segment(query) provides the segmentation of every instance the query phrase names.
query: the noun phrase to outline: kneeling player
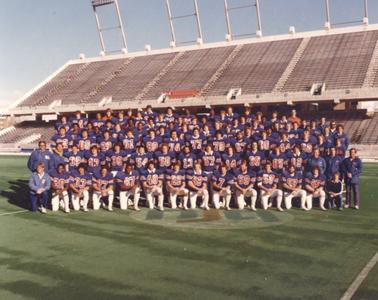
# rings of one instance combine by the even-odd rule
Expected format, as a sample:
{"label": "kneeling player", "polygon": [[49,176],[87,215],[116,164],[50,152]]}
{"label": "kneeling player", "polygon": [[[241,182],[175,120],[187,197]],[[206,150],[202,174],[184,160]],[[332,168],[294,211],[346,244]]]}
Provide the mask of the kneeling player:
{"label": "kneeling player", "polygon": [[146,195],[146,198],[150,209],[154,209],[155,205],[155,197],[159,198],[158,199],[158,209],[162,212],[164,209],[163,205],[164,197],[162,189],[163,174],[155,168],[155,165],[153,161],[149,161],[147,164],[147,169],[141,178]]}
{"label": "kneeling player", "polygon": [[195,162],[193,171],[189,171],[186,177],[187,181],[187,185],[190,191],[190,198],[191,208],[194,209],[196,208],[197,197],[199,196],[202,197],[202,202],[201,207],[205,209],[205,210],[209,210],[208,202],[209,198],[209,194],[207,188],[208,176],[202,171],[201,162]]}
{"label": "kneeling player", "polygon": [[306,191],[302,189],[302,174],[296,171],[295,165],[291,164],[289,168],[288,172],[284,171],[282,178],[284,193],[285,201],[285,205],[287,209],[291,209],[292,205],[292,199],[296,197],[300,197],[301,203],[300,208],[306,211]]}
{"label": "kneeling player", "polygon": [[173,169],[167,171],[166,180],[167,186],[167,190],[169,194],[169,199],[171,206],[172,210],[177,208],[177,196],[183,196],[183,207],[186,211],[188,208],[187,209],[188,196],[189,192],[185,187],[185,172],[182,170],[180,170],[180,162],[175,162],[173,165]]}
{"label": "kneeling player", "polygon": [[53,170],[50,175],[51,179],[52,200],[51,201],[52,207],[52,211],[58,211],[60,205],[64,210],[64,212],[68,213],[70,212],[69,203],[68,189],[69,185],[69,174],[66,172],[64,164],[60,164],[57,166],[57,170]]}
{"label": "kneeling player", "polygon": [[89,189],[92,185],[92,178],[90,174],[86,172],[85,165],[80,163],[77,170],[72,170],[70,177],[70,186],[72,194],[72,203],[73,207],[76,211],[80,209],[80,199],[83,199],[82,206],[84,211],[88,211],[87,207],[89,199]]}
{"label": "kneeling player", "polygon": [[325,178],[322,174],[321,176],[320,173],[319,167],[315,166],[317,167],[313,167],[312,172],[307,173],[305,179],[305,188],[307,192],[307,198],[306,200],[307,204],[307,208],[309,211],[312,207],[313,198],[319,198],[320,203],[320,207],[322,210],[326,210],[325,206],[324,208],[325,198],[325,192],[323,188],[325,185]]}
{"label": "kneeling player", "polygon": [[128,202],[131,195],[134,199],[134,209],[137,211],[141,210],[138,207],[140,195],[139,176],[139,173],[132,168],[134,167],[130,164],[127,164],[124,169],[124,171],[118,172],[115,180],[119,188],[120,198],[120,208],[123,210],[127,210],[128,206]]}
{"label": "kneeling player", "polygon": [[[213,177],[212,176],[213,188],[213,203],[215,208],[218,209],[222,206],[226,208],[226,210],[230,210],[231,191],[230,186],[230,182],[232,182],[232,177],[227,170],[227,166],[226,164],[222,164],[219,171],[215,171]],[[224,199],[223,205],[221,205],[220,200],[221,197],[225,198]]]}
{"label": "kneeling player", "polygon": [[102,166],[100,172],[94,174],[93,181],[94,182],[93,186],[94,190],[93,195],[93,209],[96,210],[100,209],[101,203],[105,206],[103,202],[103,198],[108,198],[108,210],[111,211],[113,210],[113,205],[114,193],[113,186],[114,182],[112,174],[108,170],[106,166]]}
{"label": "kneeling player", "polygon": [[253,188],[256,181],[256,175],[253,171],[249,171],[247,165],[247,161],[242,161],[239,169],[235,171],[235,175],[234,184],[236,191],[236,196],[238,208],[241,210],[246,206],[245,197],[251,197],[251,210],[256,211],[255,207],[257,198],[257,191]]}
{"label": "kneeling player", "polygon": [[271,201],[276,197],[277,205],[277,210],[282,211],[284,210],[281,208],[282,198],[282,191],[277,188],[278,180],[278,176],[272,171],[270,162],[267,162],[264,167],[264,171],[259,174],[258,179],[258,185],[261,190],[261,200],[263,209],[266,210],[272,205]]}

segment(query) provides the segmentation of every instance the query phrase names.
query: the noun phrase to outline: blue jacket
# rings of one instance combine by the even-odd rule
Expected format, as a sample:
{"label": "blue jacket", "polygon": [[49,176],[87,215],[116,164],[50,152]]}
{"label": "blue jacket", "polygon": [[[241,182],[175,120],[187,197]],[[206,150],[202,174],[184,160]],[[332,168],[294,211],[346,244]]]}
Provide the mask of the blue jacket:
{"label": "blue jacket", "polygon": [[326,174],[327,178],[331,178],[333,174],[337,172],[341,172],[341,169],[343,160],[344,159],[339,156],[331,157],[330,156],[326,158],[327,165]]}
{"label": "blue jacket", "polygon": [[313,167],[319,167],[320,171],[320,174],[325,174],[326,168],[326,162],[324,158],[322,157],[317,157],[319,158],[310,157],[308,161],[308,170],[311,171]]}
{"label": "blue jacket", "polygon": [[[361,159],[357,157],[353,160],[349,157],[343,160],[342,166],[342,170],[346,184],[358,184],[360,175],[362,172],[362,163]],[[352,174],[352,178],[348,178],[347,173],[351,173]]]}
{"label": "blue jacket", "polygon": [[56,153],[52,153],[51,156],[50,162],[48,170],[50,172],[57,169],[57,167],[59,164],[63,164],[66,165],[67,163],[67,161],[65,157],[60,155]]}
{"label": "blue jacket", "polygon": [[51,182],[50,177],[46,171],[41,179],[37,172],[33,172],[29,179],[29,184],[30,193],[32,194],[36,194],[36,191],[41,188],[44,188],[45,190],[49,190],[51,185]]}
{"label": "blue jacket", "polygon": [[32,172],[35,172],[37,164],[43,162],[44,164],[46,172],[49,168],[50,163],[52,155],[50,151],[47,150],[43,151],[38,150],[40,149],[35,149],[31,154],[28,160],[27,165],[28,169]]}

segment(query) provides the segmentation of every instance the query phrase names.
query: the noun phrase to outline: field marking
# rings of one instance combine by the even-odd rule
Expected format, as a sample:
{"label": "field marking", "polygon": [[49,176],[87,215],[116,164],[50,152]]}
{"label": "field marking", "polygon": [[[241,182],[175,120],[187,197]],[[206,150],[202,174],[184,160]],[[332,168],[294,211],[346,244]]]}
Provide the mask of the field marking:
{"label": "field marking", "polygon": [[0,216],[9,215],[21,213],[28,212],[28,210],[20,210],[22,211],[9,212],[0,214]]}
{"label": "field marking", "polygon": [[369,272],[371,271],[378,261],[378,252],[376,252],[376,253],[366,265],[358,275],[349,287],[340,300],[350,300],[353,296],[363,281],[368,275]]}

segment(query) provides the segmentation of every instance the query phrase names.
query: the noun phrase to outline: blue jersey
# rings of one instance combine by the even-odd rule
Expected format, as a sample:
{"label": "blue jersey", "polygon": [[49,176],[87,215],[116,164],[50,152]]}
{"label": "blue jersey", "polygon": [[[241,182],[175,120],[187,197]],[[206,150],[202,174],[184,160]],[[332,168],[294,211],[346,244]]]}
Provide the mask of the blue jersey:
{"label": "blue jersey", "polygon": [[[228,172],[225,173],[227,174],[222,175],[219,171],[215,171],[212,177],[212,182],[214,183],[221,188],[224,188],[232,184],[233,180],[233,176]],[[213,187],[214,190],[218,191],[221,190],[214,187]]]}
{"label": "blue jersey", "polygon": [[139,173],[138,171],[134,170],[133,171],[129,173],[121,171],[122,172],[117,172],[117,174],[115,178],[115,181],[120,190],[125,191],[132,189],[134,186],[138,184],[140,178]]}
{"label": "blue jersey", "polygon": [[171,152],[180,153],[183,145],[184,144],[183,140],[179,139],[175,139],[167,138],[165,142],[167,143],[169,147],[169,151]]}
{"label": "blue jersey", "polygon": [[94,155],[90,152],[86,152],[84,155],[84,157],[87,163],[88,168],[88,172],[93,173],[99,172],[101,167],[101,165],[103,165],[105,161],[105,157],[103,153],[98,153],[95,155]]}
{"label": "blue jersey", "polygon": [[152,158],[152,153],[143,153],[145,154],[134,153],[133,155],[132,153],[130,160],[131,162],[138,171],[139,169],[139,171],[145,168],[147,164],[147,162],[151,160]]}
{"label": "blue jersey", "polygon": [[191,169],[193,168],[195,160],[198,159],[195,157],[197,156],[192,153],[184,154],[185,153],[180,153],[179,155],[179,159],[181,163],[182,168],[186,170]]}
{"label": "blue jersey", "polygon": [[[186,176],[187,183],[191,183],[197,188],[202,188],[204,184],[207,184],[208,180],[208,178],[204,172],[202,171],[199,173],[194,172],[194,170],[189,170]],[[189,186],[187,187],[191,190],[194,190]]]}
{"label": "blue jersey", "polygon": [[64,155],[65,157],[69,167],[70,172],[71,171],[75,169],[79,166],[79,164],[83,162],[84,154],[82,151],[77,151],[79,152],[75,153],[72,151],[68,151],[64,153]]}
{"label": "blue jersey", "polygon": [[59,190],[68,189],[68,188],[70,181],[70,177],[69,173],[65,172],[61,174],[59,173],[55,170],[54,170],[52,171],[51,171],[49,175],[50,175],[51,183],[51,188],[54,190]]}
{"label": "blue jersey", "polygon": [[135,151],[137,142],[138,140],[135,136],[130,137],[125,136],[118,139],[122,143],[123,147],[127,154],[129,154]]}
{"label": "blue jersey", "polygon": [[214,152],[206,153],[208,152],[204,152],[199,155],[203,163],[203,170],[206,172],[211,172],[215,170],[216,165],[220,163],[221,161],[221,159],[219,153],[212,151]]}
{"label": "blue jersey", "polygon": [[248,162],[248,165],[250,169],[256,172],[260,171],[263,163],[264,163],[265,159],[265,155],[264,152],[258,150],[256,151],[248,151],[246,154],[246,158]]}
{"label": "blue jersey", "polygon": [[100,148],[101,152],[105,152],[108,151],[113,148],[114,142],[115,144],[115,139],[112,138],[106,139],[103,137],[99,137],[97,140],[97,142]]}
{"label": "blue jersey", "polygon": [[173,170],[168,170],[166,176],[166,180],[174,187],[181,187],[185,182],[186,178],[185,171],[181,170],[180,169],[177,173]]}
{"label": "blue jersey", "polygon": [[62,155],[60,155],[54,152],[51,155],[49,166],[49,171],[51,171],[56,170],[59,164],[61,164],[66,165],[67,163],[66,158]]}
{"label": "blue jersey", "polygon": [[198,153],[201,151],[203,143],[203,140],[201,136],[196,137],[192,136],[189,136],[188,139],[188,141],[191,145],[193,152]]}
{"label": "blue jersey", "polygon": [[86,126],[88,122],[86,118],[82,117],[78,118],[74,117],[72,119],[71,117],[69,121],[73,126],[73,124],[77,124],[79,127],[80,128],[84,128]]}
{"label": "blue jersey", "polygon": [[158,151],[155,154],[155,158],[157,162],[157,166],[160,170],[164,171],[167,169],[171,168],[172,165],[175,160],[175,154],[171,152],[165,153]]}
{"label": "blue jersey", "polygon": [[70,184],[74,186],[77,190],[81,191],[85,189],[86,188],[90,188],[92,185],[92,177],[89,173],[85,172],[85,173],[81,175],[77,170],[73,170],[70,174]]}
{"label": "blue jersey", "polygon": [[289,151],[288,157],[290,164],[294,165],[297,171],[302,171],[303,167],[305,166],[306,162],[307,155],[303,152],[298,153],[300,154],[290,153]]}
{"label": "blue jersey", "polygon": [[308,172],[305,176],[305,184],[308,185],[314,189],[317,189],[325,186],[325,182],[326,182],[325,176],[321,175],[319,175],[316,177],[310,172]]}
{"label": "blue jersey", "polygon": [[[282,177],[282,183],[285,183],[290,187],[294,189],[297,188],[301,188],[302,186],[302,173],[300,172],[295,172],[294,174],[290,174],[289,172],[284,171]],[[285,191],[290,192],[292,191],[284,188]]]}
{"label": "blue jersey", "polygon": [[100,172],[97,172],[93,174],[93,182],[103,191],[107,189],[114,184],[114,180],[112,175],[109,171],[106,176],[102,176]]}
{"label": "blue jersey", "polygon": [[231,170],[237,168],[240,161],[240,156],[239,154],[235,154],[231,155],[231,156],[227,154],[223,154],[222,156],[222,160],[224,164],[226,164],[228,170]]}
{"label": "blue jersey", "polygon": [[259,185],[264,187],[268,189],[270,189],[274,187],[274,185],[277,185],[279,181],[279,178],[277,174],[273,172],[267,172],[263,171],[258,174],[258,181]]}
{"label": "blue jersey", "polygon": [[223,153],[225,151],[228,144],[228,140],[221,137],[220,139],[214,138],[210,138],[208,142],[212,147],[213,151]]}
{"label": "blue jersey", "polygon": [[89,151],[91,146],[96,144],[96,140],[94,137],[90,137],[86,138],[78,137],[74,142],[74,144],[78,146],[78,148],[82,151]]}
{"label": "blue jersey", "polygon": [[127,155],[125,151],[121,150],[120,152],[115,152],[114,150],[110,150],[106,152],[106,161],[111,164],[111,170],[114,171],[121,171],[123,170],[123,166],[126,160]]}
{"label": "blue jersey", "polygon": [[157,151],[158,148],[162,141],[161,137],[158,136],[152,139],[149,137],[144,138],[144,140],[143,140],[146,147],[146,151],[152,153],[156,151]]}
{"label": "blue jersey", "polygon": [[313,149],[317,142],[315,138],[311,136],[308,140],[306,140],[302,139],[297,141],[297,145],[298,143],[301,147],[301,150],[307,154],[307,155],[311,155],[311,154],[313,151]]}
{"label": "blue jersey", "polygon": [[72,144],[72,137],[68,134],[66,134],[62,136],[58,134],[55,134],[51,139],[52,142],[51,145],[53,147],[57,146],[55,145],[59,143],[61,143],[62,144],[64,149],[68,149]]}
{"label": "blue jersey", "polygon": [[159,184],[159,181],[161,181],[164,179],[164,175],[163,174],[160,170],[156,169],[154,170],[146,170],[142,173],[141,177],[141,181],[145,182],[148,186],[155,186]]}
{"label": "blue jersey", "polygon": [[251,185],[253,185],[256,183],[257,177],[256,179],[256,174],[255,172],[250,170],[247,170],[244,172],[243,173],[240,169],[235,171],[234,183],[237,183],[240,187],[244,189]]}
{"label": "blue jersey", "polygon": [[271,160],[272,166],[272,170],[276,173],[281,174],[284,169],[287,165],[287,157],[286,153],[281,153],[278,155],[274,153],[271,153],[269,157],[270,162]]}

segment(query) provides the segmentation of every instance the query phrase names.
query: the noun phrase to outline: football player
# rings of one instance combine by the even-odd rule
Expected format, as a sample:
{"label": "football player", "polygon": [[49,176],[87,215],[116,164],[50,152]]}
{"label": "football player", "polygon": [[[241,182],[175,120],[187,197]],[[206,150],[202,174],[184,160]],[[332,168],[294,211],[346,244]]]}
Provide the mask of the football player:
{"label": "football player", "polygon": [[185,172],[180,169],[180,162],[174,162],[172,170],[167,170],[166,181],[167,186],[167,190],[169,194],[169,199],[172,209],[177,209],[177,196],[183,196],[183,207],[186,211],[188,209],[187,205],[189,192],[185,187]]}
{"label": "football player", "polygon": [[162,183],[164,178],[163,174],[160,170],[156,169],[155,164],[152,160],[147,163],[147,168],[141,177],[141,181],[143,182],[143,186],[146,194],[146,198],[150,209],[154,209],[155,205],[155,197],[159,198],[158,199],[158,209],[162,212],[164,209],[163,205],[164,197],[162,189]]}
{"label": "football player", "polygon": [[64,210],[64,212],[68,213],[70,212],[69,203],[68,189],[69,185],[69,175],[66,171],[64,164],[59,164],[56,170],[53,170],[50,174],[51,182],[52,198],[51,202],[52,206],[52,211],[58,211],[60,205]]}
{"label": "football player", "polygon": [[302,174],[296,170],[296,165],[290,164],[288,171],[284,171],[282,178],[283,187],[285,202],[286,209],[291,209],[292,205],[292,199],[295,197],[299,197],[301,202],[300,208],[306,211],[306,191],[302,189]]}
{"label": "football player", "polygon": [[112,174],[108,170],[106,166],[102,166],[100,172],[96,172],[93,177],[93,183],[94,181],[93,187],[94,191],[93,192],[93,209],[96,210],[100,209],[101,203],[105,207],[103,200],[103,198],[108,198],[108,210],[111,211],[113,210],[114,191],[113,188],[114,180]]}
{"label": "football player", "polygon": [[83,199],[82,205],[83,211],[87,212],[88,210],[87,208],[89,200],[89,190],[92,185],[92,178],[90,174],[86,172],[86,166],[82,163],[78,166],[77,170],[73,170],[70,174],[70,184],[72,205],[74,210],[77,211],[80,209],[80,199]]}
{"label": "football player", "polygon": [[[233,179],[230,173],[228,172],[226,164],[222,164],[219,169],[219,171],[215,171],[212,177],[213,193],[213,202],[215,209],[219,209],[221,206],[226,208],[226,210],[231,210],[230,206],[231,194],[230,183],[231,183]],[[220,204],[220,197],[224,198],[224,202]]]}
{"label": "football player", "polygon": [[245,197],[251,197],[251,210],[256,211],[255,207],[257,198],[257,192],[254,188],[256,181],[256,173],[248,169],[247,163],[244,159],[241,164],[239,169],[235,171],[234,185],[236,192],[236,198],[238,207],[240,210],[244,209],[246,204]]}
{"label": "football player", "polygon": [[120,208],[123,210],[127,210],[128,206],[128,202],[131,195],[134,199],[134,210],[140,211],[138,204],[139,204],[140,192],[139,177],[139,173],[135,170],[134,170],[132,165],[128,163],[125,166],[124,171],[117,172],[115,179],[115,183],[116,182],[119,189],[120,201]]}
{"label": "football player", "polygon": [[326,210],[325,206],[324,208],[325,198],[325,193],[324,189],[325,183],[325,177],[322,175],[320,173],[319,167],[315,166],[316,167],[313,167],[312,171],[307,173],[305,177],[305,188],[307,192],[306,203],[307,201],[307,208],[308,210],[312,209],[312,203],[314,198],[319,198],[320,203],[320,207],[322,210]]}
{"label": "football player", "polygon": [[264,167],[264,171],[260,172],[258,176],[258,186],[261,190],[261,200],[263,209],[266,210],[272,205],[272,200],[276,197],[277,205],[277,210],[282,211],[284,210],[281,208],[282,198],[282,191],[277,188],[278,183],[279,179],[278,175],[272,171],[272,167],[270,162],[267,162]]}
{"label": "football player", "polygon": [[192,171],[188,171],[186,178],[187,180],[187,185],[190,191],[190,198],[191,208],[194,209],[196,208],[197,197],[199,196],[202,197],[202,202],[201,207],[205,209],[205,210],[209,210],[208,202],[209,200],[209,194],[207,189],[208,177],[203,171],[202,168],[201,163],[197,161],[194,164],[194,168]]}

